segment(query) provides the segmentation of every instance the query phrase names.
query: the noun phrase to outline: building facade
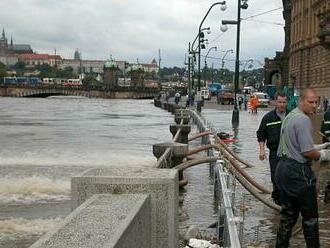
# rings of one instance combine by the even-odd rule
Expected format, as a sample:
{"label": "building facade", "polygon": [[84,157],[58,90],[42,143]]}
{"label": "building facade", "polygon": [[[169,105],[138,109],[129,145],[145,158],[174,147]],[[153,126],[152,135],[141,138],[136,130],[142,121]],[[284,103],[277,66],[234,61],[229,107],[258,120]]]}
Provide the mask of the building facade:
{"label": "building facade", "polygon": [[273,77],[276,73],[280,73],[280,82],[277,86],[281,87],[288,85],[297,89],[305,88],[309,86],[314,88],[320,96],[324,96],[330,98],[330,10],[330,0],[282,0],[283,4],[283,15],[285,22],[284,33],[285,31],[285,42],[283,52],[277,52],[276,57],[272,59],[265,58],[265,84],[271,84],[274,82]]}
{"label": "building facade", "polygon": [[40,65],[47,64],[53,67],[55,66],[59,66],[62,64],[62,60],[61,56],[57,55],[41,54],[30,53],[32,54],[27,53],[29,54],[21,54],[17,55],[19,61],[23,61],[28,68],[32,68]]}
{"label": "building facade", "polygon": [[285,16],[286,19],[290,18],[290,31],[289,75],[289,84],[298,89],[310,86],[316,89],[321,96],[330,97],[330,40],[330,0],[290,0],[284,1],[290,8],[290,15]]}

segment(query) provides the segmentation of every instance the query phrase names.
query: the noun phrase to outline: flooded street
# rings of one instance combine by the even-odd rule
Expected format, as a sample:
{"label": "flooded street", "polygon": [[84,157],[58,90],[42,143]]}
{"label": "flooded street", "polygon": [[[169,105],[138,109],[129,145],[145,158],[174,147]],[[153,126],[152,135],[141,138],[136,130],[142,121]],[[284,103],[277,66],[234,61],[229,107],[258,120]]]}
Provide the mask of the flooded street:
{"label": "flooded street", "polygon": [[[258,201],[240,186],[237,190],[236,202],[237,206],[245,209],[244,244],[258,243],[266,247],[273,247],[276,237],[277,225],[279,221],[279,214],[275,211],[269,208]],[[270,109],[258,109],[258,113],[253,115],[244,110],[240,111],[240,123],[236,139],[238,141],[229,146],[241,157],[255,166],[246,170],[253,178],[261,184],[271,188],[270,173],[268,160],[260,161],[258,157],[259,152],[259,148],[257,140],[256,133],[262,118]],[[224,106],[211,103],[207,103],[202,111],[203,116],[214,125],[217,130],[227,132],[233,134],[231,124],[232,110],[233,106]],[[330,211],[329,204],[323,204],[323,197],[324,186],[330,175],[329,170],[323,170],[318,173],[319,192],[320,238],[322,247],[330,247],[330,239],[328,221],[330,221]],[[299,234],[292,238],[291,247],[305,247],[305,242],[301,231]],[[300,219],[298,224],[300,227]]]}

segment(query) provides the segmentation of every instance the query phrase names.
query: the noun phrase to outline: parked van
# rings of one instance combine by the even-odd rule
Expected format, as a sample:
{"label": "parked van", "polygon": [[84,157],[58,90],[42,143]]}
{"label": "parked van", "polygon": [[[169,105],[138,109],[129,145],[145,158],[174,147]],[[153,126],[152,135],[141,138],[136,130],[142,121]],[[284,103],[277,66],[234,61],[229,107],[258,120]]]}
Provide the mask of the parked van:
{"label": "parked van", "polygon": [[211,98],[210,93],[208,89],[201,89],[201,95],[202,99],[206,100],[210,100]]}
{"label": "parked van", "polygon": [[255,92],[256,92],[255,88],[251,86],[245,86],[242,91],[242,93],[247,95],[251,95]]}
{"label": "parked van", "polygon": [[270,102],[270,100],[268,94],[263,92],[254,92],[252,95],[256,96],[258,98],[259,102],[259,107],[268,107],[268,106]]}

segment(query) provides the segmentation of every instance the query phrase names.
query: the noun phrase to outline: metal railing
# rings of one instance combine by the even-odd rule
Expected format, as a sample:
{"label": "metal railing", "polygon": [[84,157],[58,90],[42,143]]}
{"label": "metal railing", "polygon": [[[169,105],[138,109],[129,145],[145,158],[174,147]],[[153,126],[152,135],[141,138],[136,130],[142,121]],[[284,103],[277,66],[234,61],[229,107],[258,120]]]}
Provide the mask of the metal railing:
{"label": "metal railing", "polygon": [[[213,177],[214,183],[214,193],[215,197],[218,207],[218,218],[217,231],[218,239],[220,243],[223,247],[227,247],[240,248],[241,246],[240,239],[239,237],[243,234],[239,235],[237,228],[237,224],[242,225],[241,218],[234,215],[235,211],[234,204],[235,200],[235,190],[229,182],[231,177],[232,180],[236,180],[234,176],[226,169],[225,163],[230,163],[224,158],[219,157],[219,160],[216,162],[210,163],[210,173]],[[211,124],[206,121],[205,118],[198,114],[194,111],[188,110],[192,119],[194,123],[197,127],[200,132],[204,132],[210,128]],[[209,144],[212,142],[209,136],[205,136],[201,139],[203,144]],[[215,156],[215,152],[214,149],[208,149],[208,156]]]}

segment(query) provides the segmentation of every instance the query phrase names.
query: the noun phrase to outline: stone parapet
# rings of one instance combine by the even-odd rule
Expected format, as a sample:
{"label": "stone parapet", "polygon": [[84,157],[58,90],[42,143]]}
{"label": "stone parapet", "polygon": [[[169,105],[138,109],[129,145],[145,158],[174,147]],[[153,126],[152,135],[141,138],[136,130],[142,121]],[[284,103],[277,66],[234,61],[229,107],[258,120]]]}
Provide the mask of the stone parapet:
{"label": "stone parapet", "polygon": [[133,167],[110,167],[108,168],[93,168],[76,177],[73,177],[71,181],[71,187],[73,208],[76,208],[89,198],[95,194],[150,194],[151,204],[151,247],[164,248],[171,248],[178,247],[178,177],[177,170],[173,169],[164,169]]}
{"label": "stone parapet", "polygon": [[141,248],[151,248],[151,221],[150,210],[151,212],[150,196],[145,194],[123,194],[121,195],[94,195],[86,201],[66,218],[62,224],[56,229],[46,234],[33,244],[30,248],[57,248],[61,247],[70,248],[109,248],[113,247],[120,248],[134,247]]}

